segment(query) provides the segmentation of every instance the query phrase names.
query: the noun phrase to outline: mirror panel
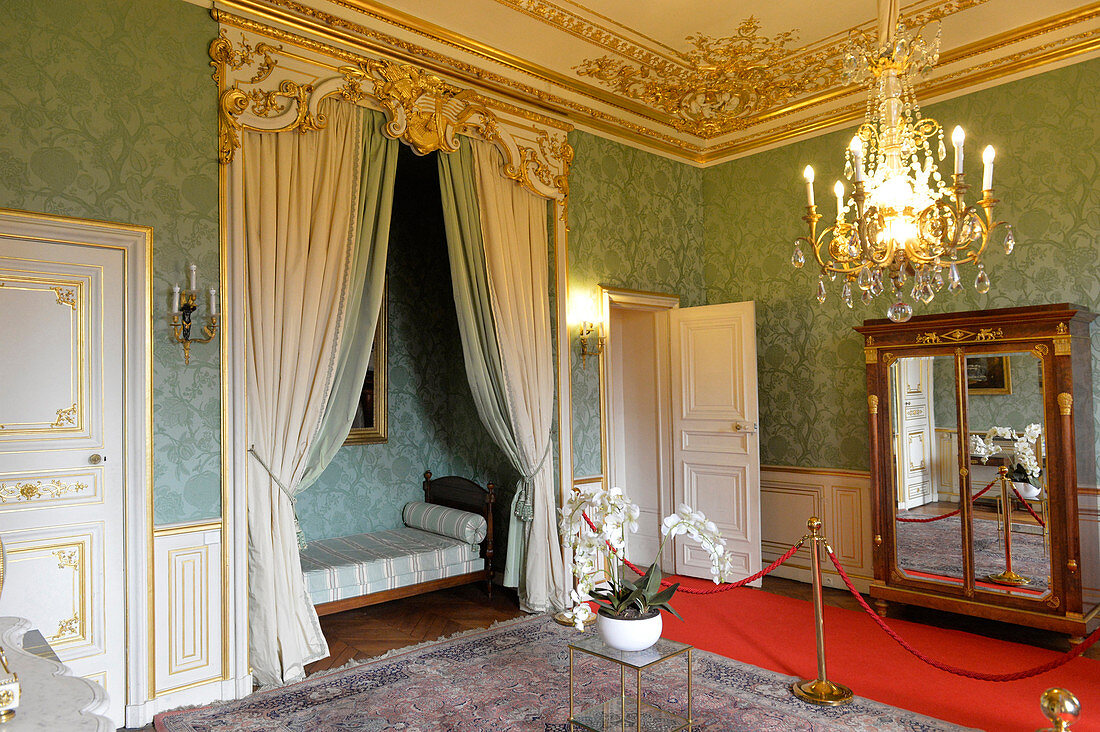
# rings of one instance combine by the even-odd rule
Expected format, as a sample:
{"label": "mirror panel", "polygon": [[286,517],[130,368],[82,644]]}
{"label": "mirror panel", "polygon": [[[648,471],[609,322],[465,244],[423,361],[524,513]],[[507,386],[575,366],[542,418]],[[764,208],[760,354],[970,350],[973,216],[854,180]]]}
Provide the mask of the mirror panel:
{"label": "mirror panel", "polygon": [[897,568],[905,577],[960,586],[964,582],[963,539],[959,491],[956,394],[954,356],[946,354],[900,358],[890,366],[891,424],[894,448],[893,466],[895,493],[895,552]]}
{"label": "mirror panel", "polygon": [[[977,590],[1039,600],[1050,596],[1051,564],[1048,529],[1049,509],[1046,461],[1043,361],[1035,351],[970,354],[966,356],[971,484],[974,495],[973,524],[974,571]],[[1002,466],[1008,473],[1004,486],[999,478]]]}

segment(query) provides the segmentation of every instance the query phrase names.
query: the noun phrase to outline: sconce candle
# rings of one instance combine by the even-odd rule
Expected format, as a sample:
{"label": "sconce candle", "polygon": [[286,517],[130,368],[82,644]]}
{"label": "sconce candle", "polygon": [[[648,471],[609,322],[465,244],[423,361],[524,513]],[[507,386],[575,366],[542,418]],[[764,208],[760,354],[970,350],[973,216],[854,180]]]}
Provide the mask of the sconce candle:
{"label": "sconce candle", "polygon": [[189,270],[189,291],[197,291],[197,266],[194,264],[190,264],[188,268]]}
{"label": "sconce candle", "polygon": [[173,285],[173,293],[171,311],[173,313],[180,313],[180,288],[178,284]]}
{"label": "sconce candle", "polygon": [[210,314],[215,316],[218,315],[218,296],[215,288],[209,288],[209,302]]}
{"label": "sconce candle", "polygon": [[814,188],[813,185],[815,177],[813,167],[808,164],[804,170],[804,176],[806,183],[808,206],[815,206]]}

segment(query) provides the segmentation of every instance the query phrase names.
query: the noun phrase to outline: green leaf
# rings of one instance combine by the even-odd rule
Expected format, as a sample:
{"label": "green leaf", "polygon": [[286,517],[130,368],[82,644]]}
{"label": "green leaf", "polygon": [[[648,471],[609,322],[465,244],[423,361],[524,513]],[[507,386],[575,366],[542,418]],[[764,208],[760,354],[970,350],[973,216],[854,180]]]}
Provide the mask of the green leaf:
{"label": "green leaf", "polygon": [[666,610],[680,620],[683,621],[683,619],[676,610],[666,603],[662,603],[661,608]]}
{"label": "green leaf", "polygon": [[660,584],[663,576],[657,562],[654,562],[645,575],[647,595],[651,596],[658,592],[660,588]]}
{"label": "green leaf", "polygon": [[677,582],[655,595],[650,599],[650,603],[653,604],[665,603],[669,601],[681,584]]}

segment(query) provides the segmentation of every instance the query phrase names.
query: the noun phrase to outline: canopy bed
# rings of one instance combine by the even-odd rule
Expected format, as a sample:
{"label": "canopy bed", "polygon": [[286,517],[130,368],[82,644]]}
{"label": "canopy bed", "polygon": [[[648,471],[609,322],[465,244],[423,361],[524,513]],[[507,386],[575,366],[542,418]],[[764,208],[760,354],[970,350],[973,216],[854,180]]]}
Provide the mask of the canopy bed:
{"label": "canopy bed", "polygon": [[[251,657],[257,679],[265,686],[301,677],[304,665],[328,653],[300,566],[301,537],[294,514],[295,496],[311,484],[343,443],[355,413],[381,306],[398,139],[422,154],[437,151],[452,280],[467,376],[481,422],[522,477],[511,515],[504,584],[517,587],[525,609],[562,609],[569,584],[557,533],[552,432],[555,384],[567,377],[552,354],[551,333],[562,333],[561,297],[552,329],[547,276],[549,242],[545,199],[555,201],[554,236],[563,235],[568,167],[572,154],[560,123],[461,89],[409,65],[357,55],[214,10],[224,29],[209,49],[220,94],[219,150],[227,211],[228,269],[239,301],[227,327],[240,327],[247,336],[245,349],[236,356],[247,368],[247,423],[237,429],[247,435],[248,459],[241,469],[247,485]],[[376,595],[370,582],[359,582],[357,600]],[[489,568],[459,573],[489,579]],[[314,588],[339,595],[350,589]]]}
{"label": "canopy bed", "polygon": [[319,616],[484,580],[487,596],[492,596],[493,519],[494,487],[491,483],[484,488],[469,480],[455,475],[433,479],[430,471],[424,475],[424,502],[408,503],[403,513],[404,528],[310,542],[302,551],[302,565],[308,592]]}

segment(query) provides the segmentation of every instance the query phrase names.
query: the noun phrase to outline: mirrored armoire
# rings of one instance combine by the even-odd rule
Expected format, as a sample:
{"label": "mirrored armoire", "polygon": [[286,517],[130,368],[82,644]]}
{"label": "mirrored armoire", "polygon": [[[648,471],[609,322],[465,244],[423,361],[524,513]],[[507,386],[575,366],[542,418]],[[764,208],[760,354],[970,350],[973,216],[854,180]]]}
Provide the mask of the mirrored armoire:
{"label": "mirrored armoire", "polygon": [[1100,624],[1099,608],[1085,598],[1100,587],[1100,524],[1098,520],[1089,323],[1097,316],[1075,305],[1059,304],[914,317],[904,324],[872,319],[856,329],[865,339],[871,467],[874,580],[869,589],[882,615],[888,600],[1084,636]]}

